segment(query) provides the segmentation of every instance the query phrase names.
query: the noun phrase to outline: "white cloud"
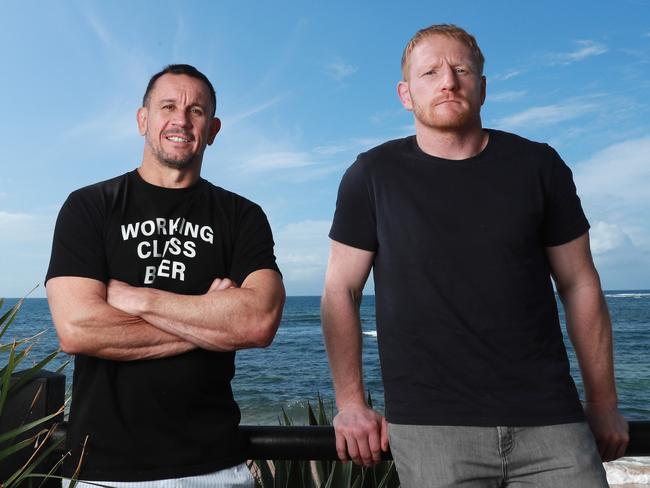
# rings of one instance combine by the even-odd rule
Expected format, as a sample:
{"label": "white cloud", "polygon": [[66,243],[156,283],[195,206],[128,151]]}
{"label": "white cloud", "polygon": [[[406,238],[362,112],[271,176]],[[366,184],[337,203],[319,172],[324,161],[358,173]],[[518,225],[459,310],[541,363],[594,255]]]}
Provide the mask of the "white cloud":
{"label": "white cloud", "polygon": [[315,147],[313,151],[314,153],[322,155],[333,155],[342,153],[357,152],[367,150],[383,142],[383,139],[369,137],[371,138],[363,138],[351,139],[340,143],[320,146]]}
{"label": "white cloud", "polygon": [[580,117],[597,109],[597,105],[585,102],[572,102],[563,103],[529,108],[521,112],[508,116],[502,118],[496,121],[496,126],[505,129],[513,129],[525,126],[529,127],[534,126],[541,126],[553,124]]}
{"label": "white cloud", "polygon": [[515,69],[510,69],[506,71],[507,72],[497,74],[489,77],[490,82],[491,81],[505,81],[520,75],[524,73],[524,71],[523,70]]}
{"label": "white cloud", "polygon": [[397,109],[393,109],[380,111],[376,112],[369,117],[369,121],[374,125],[381,125],[387,121],[392,120],[403,117],[406,109],[401,108]]}
{"label": "white cloud", "polygon": [[581,61],[590,57],[597,56],[605,53],[609,50],[604,44],[591,40],[581,40],[576,42],[579,47],[573,51],[564,53],[553,53],[546,55],[551,64],[572,64],[570,63]]}
{"label": "white cloud", "polygon": [[358,71],[357,67],[352,65],[345,62],[339,58],[325,66],[325,71],[328,75],[334,79],[339,82],[343,81],[346,78]]}
{"label": "white cloud", "polygon": [[592,251],[605,288],[616,289],[646,288],[650,286],[650,228],[648,224],[650,207],[650,136],[628,140],[610,146],[598,152],[588,159],[574,166],[574,178],[585,210],[592,223],[591,236]]}
{"label": "white cloud", "polygon": [[[54,216],[35,214],[0,211],[0,263],[3,274],[0,284],[0,296],[9,297],[21,297],[42,280],[47,268],[55,219]],[[31,295],[37,297],[45,296],[43,287]]]}
{"label": "white cloud", "polygon": [[49,238],[52,234],[54,222],[54,217],[36,214],[5,212],[7,211],[0,211],[0,232],[3,244],[15,243],[40,242],[44,241],[49,243]]}
{"label": "white cloud", "polygon": [[22,213],[12,213],[4,211],[0,211],[0,228],[3,232],[7,230],[10,226],[23,223],[28,222],[33,219],[33,215]]}
{"label": "white cloud", "polygon": [[589,159],[577,165],[575,171],[575,178],[580,184],[580,192],[585,198],[596,199],[610,199],[618,202],[622,202],[632,210],[640,210],[644,207],[650,216],[650,135],[642,138],[630,140],[615,144],[597,153]]}
{"label": "white cloud", "polygon": [[108,30],[99,20],[93,13],[87,12],[86,17],[90,26],[95,34],[105,47],[109,47],[112,46],[113,42],[112,38]]}
{"label": "white cloud", "polygon": [[342,171],[353,162],[355,156],[360,153],[383,141],[377,138],[361,138],[351,139],[306,149],[301,149],[299,144],[289,141],[270,141],[264,138],[249,137],[246,143],[246,147],[229,147],[228,152],[240,155],[238,159],[242,161],[235,171],[243,175],[258,174],[263,174],[265,178],[291,183],[300,183],[322,179],[334,173]]}
{"label": "white cloud", "polygon": [[136,139],[140,137],[138,131],[135,113],[135,109],[131,106],[127,106],[120,104],[119,108],[115,109],[111,109],[108,113],[103,113],[95,118],[84,121],[64,131],[62,135],[63,139],[72,138],[70,139],[83,138],[92,136],[95,141],[101,140],[108,141],[121,141],[127,139]]}
{"label": "white cloud", "polygon": [[308,166],[312,166],[316,164],[309,153],[296,151],[287,151],[267,152],[263,151],[244,161],[242,168],[244,172],[263,172],[289,169],[302,168]]}
{"label": "white cloud", "polygon": [[630,238],[620,226],[614,223],[599,221],[593,224],[590,231],[591,251],[596,256],[612,251],[630,247],[632,243]]}
{"label": "white cloud", "polygon": [[487,99],[491,102],[509,102],[521,99],[527,94],[527,90],[522,90],[518,91],[509,91],[493,94],[488,94]]}
{"label": "white cloud", "polygon": [[332,222],[328,220],[305,220],[299,222],[289,223],[275,233],[276,247],[275,247],[279,266],[283,274],[285,285],[289,294],[301,293],[306,294],[312,293],[319,294],[322,290],[324,276],[327,264],[329,249],[328,233]]}
{"label": "white cloud", "polygon": [[[226,127],[231,127],[250,117],[267,110],[277,104],[285,98],[283,94],[282,96],[276,96],[251,108],[247,109],[242,112],[230,116],[226,114],[223,118],[224,124],[226,124]],[[216,114],[220,117],[222,116]]]}

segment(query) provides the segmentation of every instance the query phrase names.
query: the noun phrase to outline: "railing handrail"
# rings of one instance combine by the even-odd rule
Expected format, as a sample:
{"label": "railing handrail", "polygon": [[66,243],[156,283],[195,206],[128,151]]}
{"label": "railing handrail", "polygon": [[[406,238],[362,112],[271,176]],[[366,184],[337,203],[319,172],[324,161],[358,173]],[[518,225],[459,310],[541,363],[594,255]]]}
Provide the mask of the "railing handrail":
{"label": "railing handrail", "polygon": [[[241,425],[239,429],[244,441],[244,454],[247,459],[276,460],[334,460],[338,459],[336,447],[334,428],[330,426],[277,426],[255,425]],[[650,421],[629,421],[630,435],[630,442],[624,456],[650,456]],[[56,437],[64,436],[68,426],[64,423],[57,428]],[[392,455],[390,451],[382,453],[382,460],[392,460]]]}
{"label": "railing handrail", "polygon": [[[275,426],[241,425],[240,430],[245,441],[245,454],[247,459],[326,460],[333,460],[338,459],[335,439],[334,428],[330,426]],[[630,442],[624,456],[650,456],[650,421],[629,421],[630,435]],[[390,451],[382,454],[382,460],[392,460]]]}
{"label": "railing handrail", "polygon": [[[332,426],[281,426],[243,425],[239,427],[245,444],[245,455],[247,459],[325,460],[337,460],[336,444],[334,430]],[[63,403],[65,375],[48,372],[41,372],[32,380],[34,389],[43,387],[46,393],[38,396],[45,415],[54,412]],[[635,420],[629,422],[630,432],[630,441],[625,456],[650,456],[650,420]],[[20,413],[21,417],[34,407],[33,402],[34,394],[28,392],[26,385],[22,395],[12,397],[11,401],[16,402],[15,411]],[[57,431],[57,437],[66,436],[67,427],[64,422]],[[383,459],[391,459],[391,453],[383,453]],[[5,414],[10,411],[5,405]],[[48,388],[48,384],[57,386]],[[6,420],[4,414],[2,420]]]}

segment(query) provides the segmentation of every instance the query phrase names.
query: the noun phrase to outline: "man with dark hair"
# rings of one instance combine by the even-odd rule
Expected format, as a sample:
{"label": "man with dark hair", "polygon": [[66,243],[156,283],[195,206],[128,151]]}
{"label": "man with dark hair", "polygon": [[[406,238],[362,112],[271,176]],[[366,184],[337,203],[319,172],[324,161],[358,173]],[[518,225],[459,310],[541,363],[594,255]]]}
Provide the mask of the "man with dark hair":
{"label": "man with dark hair", "polygon": [[145,141],[142,164],[130,173],[74,191],[64,203],[57,220],[50,263],[46,279],[49,304],[63,351],[75,355],[72,402],[66,442],[72,454],[64,469],[64,477],[119,487],[252,486],[252,478],[245,465],[238,430],[240,413],[231,391],[236,349],[270,345],[279,324],[285,293],[273,252],[273,240],[266,217],[259,206],[242,197],[215,186],[200,177],[203,154],[221,127],[215,116],[216,100],[213,87],[204,75],[190,65],[172,65],[152,77],[137,115],[138,128]]}
{"label": "man with dark hair", "polygon": [[165,67],[164,69],[152,76],[147,86],[143,96],[142,107],[148,106],[150,94],[159,78],[166,74],[183,74],[202,81],[209,90],[210,99],[212,103],[212,111],[211,116],[214,117],[216,110],[216,94],[213,85],[207,77],[193,66],[185,64],[172,64]]}
{"label": "man with dark hair", "polygon": [[[322,320],[339,411],[334,421],[339,456],[368,466],[378,461],[389,440],[403,487],[472,487],[517,486],[591,488],[608,486],[601,461],[623,456],[628,441],[627,424],[618,411],[613,369],[611,323],[590,252],[587,223],[569,169],[552,148],[511,134],[481,127],[480,109],[486,97],[483,56],[473,36],[453,25],[435,25],[419,31],[407,45],[402,60],[403,80],[398,83],[398,94],[404,107],[413,112],[416,135],[388,142],[360,155],[342,178],[331,233],[331,250],[322,302]],[[362,290],[371,269],[374,273],[378,341],[386,401],[386,420],[366,405],[362,378],[359,309]],[[580,364],[585,393],[584,409],[570,374],[551,278],[564,305],[568,331]]]}

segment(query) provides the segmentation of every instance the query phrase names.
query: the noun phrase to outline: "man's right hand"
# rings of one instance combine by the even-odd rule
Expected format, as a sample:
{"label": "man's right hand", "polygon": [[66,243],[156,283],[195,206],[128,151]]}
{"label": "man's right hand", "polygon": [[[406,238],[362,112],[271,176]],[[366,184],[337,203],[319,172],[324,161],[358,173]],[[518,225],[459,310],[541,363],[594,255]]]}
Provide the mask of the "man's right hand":
{"label": "man's right hand", "polygon": [[216,278],[212,283],[208,291],[208,293],[216,291],[219,291],[231,288],[238,288],[237,284],[233,281],[228,278]]}
{"label": "man's right hand", "polygon": [[388,452],[388,426],[384,417],[365,405],[346,406],[340,410],[333,420],[336,436],[336,447],[339,458],[343,463],[351,459],[355,464],[370,467],[381,461],[381,451]]}

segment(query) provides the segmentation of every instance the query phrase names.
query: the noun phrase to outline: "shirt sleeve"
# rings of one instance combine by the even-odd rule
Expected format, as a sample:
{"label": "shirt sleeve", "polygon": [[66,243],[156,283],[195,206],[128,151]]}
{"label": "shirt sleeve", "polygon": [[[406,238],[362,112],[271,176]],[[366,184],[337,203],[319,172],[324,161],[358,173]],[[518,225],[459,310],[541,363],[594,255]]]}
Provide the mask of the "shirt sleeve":
{"label": "shirt sleeve", "polygon": [[99,205],[78,191],[72,193],[65,202],[60,211],[57,219],[54,234],[50,261],[45,281],[58,276],[73,276],[90,278],[108,282],[108,269],[103,234],[103,218]]}
{"label": "shirt sleeve", "polygon": [[553,157],[552,173],[550,180],[549,197],[545,206],[542,233],[544,246],[557,246],[568,242],[582,235],[589,230],[590,226],[582,208],[573,179],[571,170],[555,151],[551,149]]}
{"label": "shirt sleeve", "polygon": [[274,243],[271,229],[266,216],[260,206],[248,201],[243,210],[238,224],[236,228],[230,274],[230,278],[240,286],[247,276],[253,272],[262,269],[271,269],[280,273],[274,253]]}
{"label": "shirt sleeve", "polygon": [[360,156],[355,163],[345,172],[339,187],[334,218],[329,236],[333,240],[356,248],[374,252],[378,247],[378,243],[376,227],[376,215],[372,188],[363,167],[363,163]]}

